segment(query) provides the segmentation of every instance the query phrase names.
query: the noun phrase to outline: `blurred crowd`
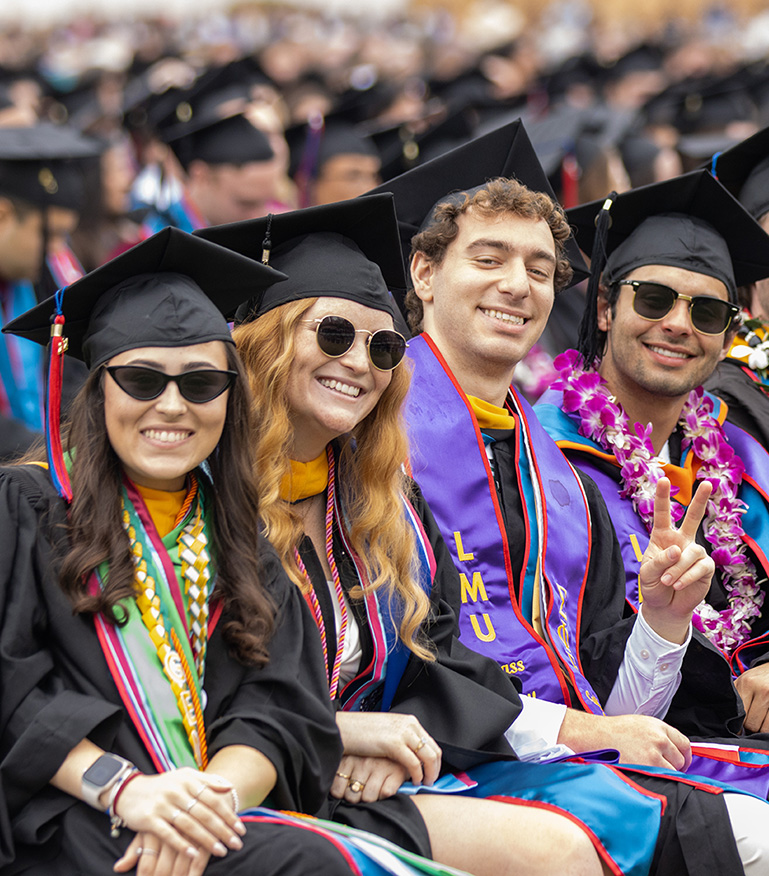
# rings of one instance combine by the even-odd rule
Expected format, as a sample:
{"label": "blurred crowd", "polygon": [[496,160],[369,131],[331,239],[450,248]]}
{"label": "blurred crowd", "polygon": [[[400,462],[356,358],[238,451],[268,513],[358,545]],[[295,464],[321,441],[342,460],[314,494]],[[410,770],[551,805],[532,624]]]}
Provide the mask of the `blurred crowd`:
{"label": "blurred crowd", "polygon": [[[0,38],[0,162],[11,168],[25,147],[1,130],[44,125],[42,160],[62,159],[78,169],[72,197],[58,201],[60,215],[47,211],[44,232],[46,255],[14,272],[7,265],[17,254],[16,244],[0,245],[0,281],[33,280],[38,299],[169,224],[190,230],[353,197],[520,116],[557,195],[565,208],[670,177],[702,165],[715,153],[747,137],[769,123],[769,12],[743,18],[725,7],[712,7],[694,20],[655,20],[653,27],[602,21],[580,2],[551,4],[535,18],[489,0],[465,5],[463,14],[425,8],[389,21],[258,5],[176,22],[159,18],[110,22],[84,18],[43,31],[7,28]],[[515,373],[520,385],[533,399],[552,376],[551,357],[573,343],[581,301],[578,291],[560,296],[544,339]],[[69,147],[74,133],[90,146]],[[16,192],[23,201],[35,201],[26,190]]]}

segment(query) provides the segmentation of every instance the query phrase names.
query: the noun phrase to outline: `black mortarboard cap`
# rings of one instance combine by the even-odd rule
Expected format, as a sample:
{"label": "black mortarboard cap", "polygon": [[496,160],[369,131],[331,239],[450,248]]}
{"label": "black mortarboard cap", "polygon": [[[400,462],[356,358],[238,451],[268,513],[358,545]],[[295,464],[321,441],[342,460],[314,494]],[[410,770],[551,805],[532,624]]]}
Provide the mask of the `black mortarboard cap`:
{"label": "black mortarboard cap", "polygon": [[[581,352],[590,361],[596,352],[595,315],[599,274],[603,273],[604,282],[608,285],[622,278],[637,267],[656,264],[681,268],[711,276],[723,282],[732,301],[736,301],[736,287],[769,276],[769,237],[733,196],[707,171],[697,170],[663,182],[641,187],[615,197],[606,214],[607,201],[597,200],[567,211],[569,222],[576,230],[577,241],[584,251],[592,254],[591,267],[593,274],[580,337]],[[596,231],[597,223],[602,227],[608,226],[605,236]]]}
{"label": "black mortarboard cap", "polygon": [[280,305],[299,299],[314,297],[340,297],[395,315],[390,289],[404,289],[403,263],[392,195],[382,194],[353,199],[226,225],[200,229],[195,234],[256,260],[262,260],[264,248],[268,250],[269,264],[288,275],[287,281],[253,297],[237,311],[237,322],[248,321]]}
{"label": "black mortarboard cap", "polygon": [[17,197],[39,207],[58,206],[76,210],[81,208],[83,181],[83,161],[93,158],[103,151],[103,145],[96,140],[84,136],[74,128],[42,122],[34,126],[9,128],[0,127],[0,194]]}
{"label": "black mortarboard cap", "polygon": [[713,156],[707,167],[716,177],[743,205],[757,221],[769,211],[769,127],[765,127],[750,137]]}
{"label": "black mortarboard cap", "polygon": [[123,351],[148,346],[171,347],[192,345],[217,340],[231,342],[226,318],[232,316],[239,305],[255,292],[285,278],[278,271],[173,227],[168,227],[86,275],[60,292],[10,322],[3,331],[46,345],[51,337],[51,323],[59,302],[65,319],[64,334],[68,340],[68,352],[93,369]]}
{"label": "black mortarboard cap", "polygon": [[225,164],[241,165],[246,163],[268,161],[275,157],[266,134],[258,129],[240,112],[222,118],[215,111],[210,114],[197,114],[188,122],[180,124],[164,132],[163,139],[171,148],[186,171],[192,161],[197,160],[213,165]]}
{"label": "black mortarboard cap", "polygon": [[289,174],[294,177],[298,172],[303,180],[311,180],[319,177],[322,166],[330,159],[341,154],[360,154],[379,158],[379,153],[372,138],[358,130],[356,126],[336,118],[330,114],[324,119],[318,116],[307,123],[292,126],[286,130],[285,135],[290,151],[290,161]]}
{"label": "black mortarboard cap", "polygon": [[[555,196],[522,123],[516,120],[409,171],[381,185],[368,194],[392,192],[395,198],[399,229],[405,254],[410,253],[412,237],[429,224],[438,205],[450,200],[452,195],[477,190],[491,180],[498,177],[513,177],[532,190],[545,193],[555,200]],[[577,244],[570,238],[566,243],[566,253],[575,274],[575,282],[588,274]]]}
{"label": "black mortarboard cap", "polygon": [[474,136],[475,128],[474,112],[465,106],[450,113],[434,123],[402,123],[371,130],[370,135],[376,146],[382,159],[381,177],[385,180],[390,179],[416,166],[439,156],[467,142]]}

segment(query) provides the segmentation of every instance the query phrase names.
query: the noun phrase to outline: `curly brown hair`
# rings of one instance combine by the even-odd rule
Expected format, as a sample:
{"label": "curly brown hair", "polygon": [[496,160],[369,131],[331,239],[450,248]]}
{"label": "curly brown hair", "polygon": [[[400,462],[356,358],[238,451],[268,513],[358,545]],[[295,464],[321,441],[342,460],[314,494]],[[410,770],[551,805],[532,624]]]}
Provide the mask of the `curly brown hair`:
{"label": "curly brown hair", "polygon": [[[494,217],[507,213],[534,220],[543,219],[549,225],[555,243],[556,263],[554,286],[556,293],[567,287],[572,277],[573,272],[565,252],[565,245],[571,234],[570,227],[561,206],[545,193],[533,191],[515,179],[499,177],[491,181],[472,195],[465,193],[437,206],[432,224],[412,238],[410,259],[417,252],[421,252],[435,264],[441,264],[449,247],[459,232],[458,217],[471,210],[485,217]],[[421,300],[411,288],[406,295],[407,317],[410,329],[416,334],[422,331],[423,307]]]}

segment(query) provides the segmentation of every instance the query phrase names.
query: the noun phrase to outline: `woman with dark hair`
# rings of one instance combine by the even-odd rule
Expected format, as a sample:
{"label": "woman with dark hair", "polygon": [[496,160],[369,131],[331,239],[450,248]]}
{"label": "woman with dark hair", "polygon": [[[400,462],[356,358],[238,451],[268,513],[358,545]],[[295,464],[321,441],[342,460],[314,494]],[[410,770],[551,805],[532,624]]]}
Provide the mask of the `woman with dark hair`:
{"label": "woman with dark hair", "polygon": [[[671,780],[672,771],[650,778],[597,763],[560,763],[552,751],[549,763],[521,763],[515,756],[522,705],[513,681],[495,663],[459,643],[456,617],[447,600],[461,592],[459,578],[424,498],[402,469],[407,450],[401,410],[410,382],[404,338],[393,329],[394,306],[388,288],[403,288],[403,271],[391,195],[378,195],[198,232],[201,236],[270,263],[289,276],[239,309],[233,335],[249,375],[257,413],[255,439],[262,514],[266,532],[284,566],[312,608],[321,637],[330,696],[335,701],[344,750],[332,787],[331,816],[337,821],[383,834],[409,849],[476,874],[682,874],[706,855],[700,842],[705,830],[719,832],[724,860],[708,862],[712,872],[739,873],[740,860],[721,805],[714,795]],[[484,587],[473,579],[464,590]],[[441,423],[441,409],[430,412]]]}
{"label": "woman with dark hair", "polygon": [[[282,274],[174,229],[166,229],[16,319],[6,330],[42,343],[52,334],[47,458],[0,469],[0,767],[3,799],[0,811],[0,863],[4,874],[103,874],[112,870],[148,876],[198,876],[204,872],[269,876],[350,873],[349,856],[320,832],[289,825],[276,817],[238,815],[244,807],[263,804],[314,813],[324,800],[340,755],[338,735],[324,687],[317,632],[301,599],[260,534],[250,443],[251,397],[224,318],[248,295],[282,278]],[[64,333],[70,353],[86,361],[91,373],[75,405],[66,454],[58,437],[56,399]]]}

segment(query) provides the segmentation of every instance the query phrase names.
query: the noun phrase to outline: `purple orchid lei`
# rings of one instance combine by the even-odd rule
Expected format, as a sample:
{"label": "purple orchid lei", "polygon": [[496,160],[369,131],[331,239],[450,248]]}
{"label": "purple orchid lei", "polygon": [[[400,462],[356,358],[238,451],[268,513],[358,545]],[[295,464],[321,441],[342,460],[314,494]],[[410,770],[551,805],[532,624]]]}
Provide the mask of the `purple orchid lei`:
{"label": "purple orchid lei", "polygon": [[[699,386],[691,392],[683,407],[679,424],[683,432],[682,448],[690,447],[701,464],[696,474],[698,480],[711,482],[713,488],[703,523],[704,536],[712,547],[711,556],[719,569],[730,606],[719,612],[704,601],[696,608],[694,622],[713,643],[728,654],[751,636],[750,619],[760,615],[764,594],[759,586],[755,566],[747,556],[741,519],[748,507],[736,495],[746,468],[729,444],[718,421],[712,416],[713,403]],[[631,427],[626,413],[609,391],[607,384],[597,371],[583,368],[580,353],[569,350],[555,358],[554,365],[560,376],[552,387],[563,391],[563,408],[566,413],[579,415],[579,432],[613,454],[620,468],[623,488],[619,495],[630,500],[649,532],[652,528],[656,485],[664,471],[651,442],[652,425]],[[672,503],[672,516],[677,523],[686,511],[680,503]]]}

